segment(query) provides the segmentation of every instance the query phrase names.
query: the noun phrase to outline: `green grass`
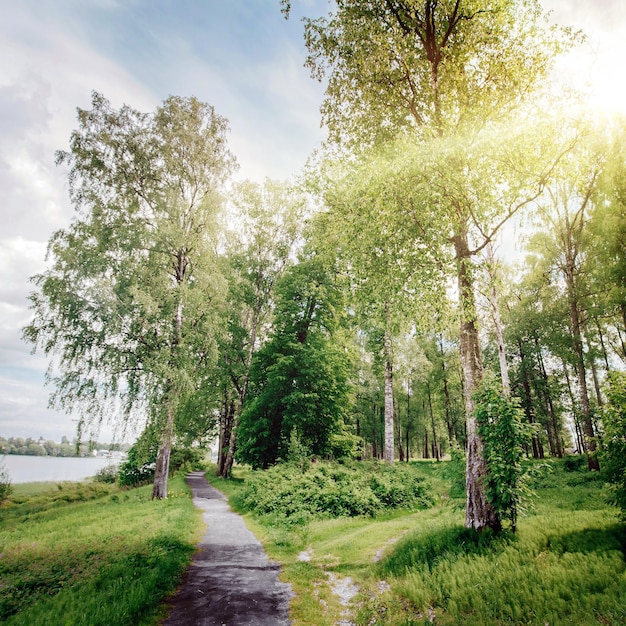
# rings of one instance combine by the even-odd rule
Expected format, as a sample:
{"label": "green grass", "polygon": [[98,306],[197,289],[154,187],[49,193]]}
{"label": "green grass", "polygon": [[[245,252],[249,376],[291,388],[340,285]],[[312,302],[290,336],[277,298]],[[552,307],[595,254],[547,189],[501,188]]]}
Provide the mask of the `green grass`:
{"label": "green grass", "polygon": [[[243,512],[248,525],[263,542],[270,556],[282,564],[281,577],[292,584],[295,595],[290,608],[294,626],[330,626],[347,619],[360,626],[406,626],[414,624],[557,625],[626,624],[626,532],[618,522],[618,511],[606,504],[603,485],[598,475],[580,471],[566,472],[562,462],[553,461],[536,479],[537,497],[533,508],[519,520],[517,534],[476,534],[463,528],[464,502],[458,468],[452,463],[418,462],[413,468],[436,495],[434,507],[416,510],[391,510],[373,517],[307,518],[307,523],[281,516]],[[155,625],[164,614],[163,599],[171,592],[190,558],[201,527],[201,515],[193,506],[181,476],[170,481],[171,498],[162,502],[150,501],[150,486],[126,491],[101,483],[39,485],[17,489],[10,502],[0,508],[0,622],[10,625]],[[245,502],[246,484],[255,473],[236,467],[234,480],[224,481],[207,472],[212,483],[227,494],[233,504]],[[329,573],[338,578],[351,577],[361,592],[345,607],[329,581]]]}
{"label": "green grass", "polygon": [[[434,508],[406,512],[398,511],[374,518],[345,518],[311,521],[302,527],[266,523],[263,517],[245,512],[246,523],[259,535],[271,557],[283,564],[282,579],[292,583],[296,596],[292,602],[294,625],[330,625],[348,617],[357,625],[468,624],[483,625],[557,625],[626,624],[626,531],[618,522],[618,511],[606,504],[603,485],[597,474],[564,471],[562,462],[550,461],[548,470],[538,470],[535,505],[519,520],[516,534],[506,532],[494,537],[489,531],[480,535],[464,528],[464,497],[459,485],[458,469],[450,463],[416,463],[417,469],[439,495]],[[350,576],[362,590],[346,609],[329,588],[328,572],[341,577]],[[208,478],[236,504],[252,472],[237,467],[234,482]],[[306,550],[310,561],[299,561],[298,554]]]}
{"label": "green grass", "polygon": [[163,610],[159,603],[173,590],[190,559],[201,528],[201,516],[190,500],[188,489],[181,476],[170,481],[170,498],[165,501],[150,501],[151,487],[126,490],[98,483],[64,483],[51,487],[17,490],[12,499],[0,509],[0,622],[9,625],[70,625],[101,626],[155,624]]}

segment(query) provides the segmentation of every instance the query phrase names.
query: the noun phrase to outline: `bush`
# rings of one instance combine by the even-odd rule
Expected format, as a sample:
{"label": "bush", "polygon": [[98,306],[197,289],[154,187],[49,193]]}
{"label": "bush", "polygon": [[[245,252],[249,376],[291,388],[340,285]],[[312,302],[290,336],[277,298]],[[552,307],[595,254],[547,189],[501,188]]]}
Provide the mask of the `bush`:
{"label": "bush", "polygon": [[609,502],[621,509],[622,517],[626,522],[626,373],[613,372],[609,376],[606,391],[608,402],[603,408],[602,420],[604,435],[601,441],[600,454],[603,474],[610,486]]}
{"label": "bush", "polygon": [[206,454],[205,449],[186,447],[182,448],[174,447],[171,452],[170,457],[170,472],[182,471],[186,473],[192,471],[200,470],[204,469],[203,464]]}
{"label": "bush", "polygon": [[271,516],[277,520],[291,524],[300,524],[312,519],[364,516],[373,516],[386,510],[423,508],[432,505],[429,488],[410,466],[391,466],[378,463],[356,464],[349,466],[326,462],[311,463],[304,472],[301,466],[290,464],[278,465],[267,470],[254,472],[242,491],[235,499],[235,504],[244,511],[254,511],[257,515]]}
{"label": "bush", "polygon": [[487,498],[501,520],[508,519],[511,525],[511,530],[515,531],[517,516],[524,498],[530,491],[527,487],[527,472],[522,463],[524,452],[523,446],[530,444],[533,427],[524,422],[524,414],[518,399],[505,396],[500,383],[495,378],[486,376],[479,390],[475,395],[475,415],[479,433],[483,443],[485,461],[487,466],[486,493]]}
{"label": "bush", "polygon": [[112,484],[116,482],[118,475],[118,466],[114,464],[110,464],[99,469],[96,473],[94,477],[94,481],[103,483]]}
{"label": "bush", "polygon": [[582,471],[587,469],[588,464],[586,456],[582,455],[565,455],[563,458],[563,466],[566,472],[575,472]]}
{"label": "bush", "polygon": [[[139,440],[128,452],[128,460],[120,465],[118,473],[118,480],[121,486],[137,486],[148,483],[153,480],[156,465],[157,453],[156,445],[150,446],[147,453]],[[186,472],[201,468],[205,455],[204,450],[196,448],[181,448],[173,447],[170,456],[169,471],[171,476],[174,472],[181,470]]]}
{"label": "bush", "polygon": [[13,492],[13,488],[11,482],[8,472],[2,463],[0,463],[0,505],[6,500],[10,497]]}

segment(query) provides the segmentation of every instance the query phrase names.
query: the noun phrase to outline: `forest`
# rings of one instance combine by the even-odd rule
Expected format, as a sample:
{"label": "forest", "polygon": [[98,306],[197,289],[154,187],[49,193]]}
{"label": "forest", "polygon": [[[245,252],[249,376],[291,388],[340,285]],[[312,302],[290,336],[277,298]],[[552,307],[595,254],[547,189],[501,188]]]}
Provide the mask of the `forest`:
{"label": "forest", "polygon": [[423,0],[341,0],[327,17],[305,19],[306,66],[327,86],[321,114],[329,139],[295,180],[258,182],[238,179],[236,156],[228,149],[228,119],[194,97],[170,96],[151,113],[111,105],[104,95],[94,92],[90,110],[81,110],[67,150],[57,152],[57,164],[66,168],[75,220],[50,238],[48,270],[33,277],[32,321],[24,330],[24,338],[51,358],[52,403],[81,415],[77,436],[95,438],[102,420],[144,424],[137,450],[157,450],[152,498],[166,498],[171,448],[206,444],[217,438],[219,476],[230,477],[234,462],[263,470],[290,460],[380,459],[387,463],[464,457],[467,528],[499,530],[507,518],[514,524],[523,460],[583,454],[589,471],[610,468],[624,505],[626,312],[626,119],[603,117],[584,108],[573,93],[550,79],[556,59],[583,40],[584,34],[549,23],[535,0]]}

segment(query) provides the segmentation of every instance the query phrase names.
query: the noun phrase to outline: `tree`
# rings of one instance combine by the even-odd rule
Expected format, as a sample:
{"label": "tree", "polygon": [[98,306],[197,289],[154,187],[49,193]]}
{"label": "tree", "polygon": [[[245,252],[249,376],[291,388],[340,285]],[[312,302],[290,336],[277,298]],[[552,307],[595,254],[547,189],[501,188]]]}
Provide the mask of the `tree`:
{"label": "tree", "polygon": [[[541,156],[542,165],[532,172],[509,162],[508,174],[526,170],[516,185],[501,175],[508,158],[497,158],[501,145],[477,146],[474,139],[496,119],[505,117],[519,106],[545,77],[555,54],[566,44],[567,38],[541,25],[541,11],[537,2],[458,0],[411,2],[400,0],[341,0],[331,17],[305,21],[305,38],[309,53],[307,63],[316,77],[329,76],[322,114],[333,141],[357,150],[395,138],[401,132],[430,145],[431,156],[423,150],[410,178],[424,169],[424,160],[446,156],[436,162],[433,179],[422,198],[397,205],[407,224],[422,234],[435,227],[454,249],[461,316],[461,358],[464,374],[468,432],[466,525],[479,529],[497,523],[482,486],[486,469],[482,457],[482,446],[473,419],[473,395],[483,375],[474,296],[473,257],[484,248],[507,219],[539,195],[555,158]],[[440,211],[436,220],[427,218],[431,206],[439,205]],[[403,155],[387,171],[394,179]],[[493,169],[500,166],[499,176]]]}
{"label": "tree", "polygon": [[127,421],[136,409],[145,412],[160,441],[152,498],[167,498],[167,478],[176,418],[201,379],[215,362],[219,312],[225,287],[217,267],[216,219],[221,205],[220,191],[236,163],[226,144],[227,123],[212,107],[193,98],[170,97],[150,115],[125,106],[116,111],[102,95],[93,93],[92,110],[78,110],[79,128],[72,133],[69,150],[57,153],[57,163],[69,165],[70,196],[78,214],[69,228],[55,232],[49,244],[51,268],[33,278],[37,289],[31,296],[34,319],[24,330],[25,338],[54,358],[60,374],[50,377],[56,388],[51,401],[70,411],[79,406],[85,409],[78,424],[79,441],[85,428],[96,428],[109,411],[121,411]]}
{"label": "tree", "polygon": [[348,380],[351,368],[350,352],[341,337],[340,321],[344,313],[342,292],[333,281],[333,273],[319,256],[313,254],[302,259],[285,273],[277,286],[275,322],[270,339],[254,357],[248,398],[241,417],[237,458],[253,466],[265,468],[288,458],[290,443],[293,435],[309,455],[327,458],[333,454],[334,439],[345,436],[348,411],[351,403]]}
{"label": "tree", "polygon": [[[261,342],[263,329],[270,324],[276,284],[293,260],[296,245],[301,234],[306,203],[304,195],[285,185],[274,181],[266,180],[262,186],[245,180],[236,186],[232,199],[237,215],[237,230],[229,244],[228,258],[230,262],[228,309],[229,331],[221,351],[223,368],[228,377],[225,387],[225,400],[222,414],[218,460],[218,474],[226,477],[230,475],[237,446],[237,436],[239,421],[246,397],[253,357]],[[230,399],[233,394],[236,400]]]}
{"label": "tree", "polygon": [[586,241],[588,234],[589,213],[593,204],[604,159],[603,153],[589,138],[562,161],[553,180],[546,188],[546,200],[540,203],[540,213],[546,228],[533,234],[532,248],[543,256],[548,269],[559,274],[554,282],[561,282],[569,317],[569,327],[573,361],[576,374],[585,447],[588,452],[589,469],[599,470],[596,448],[592,408],[588,389],[587,374],[587,358],[584,348],[584,332],[586,320],[585,302],[588,286],[585,276]]}

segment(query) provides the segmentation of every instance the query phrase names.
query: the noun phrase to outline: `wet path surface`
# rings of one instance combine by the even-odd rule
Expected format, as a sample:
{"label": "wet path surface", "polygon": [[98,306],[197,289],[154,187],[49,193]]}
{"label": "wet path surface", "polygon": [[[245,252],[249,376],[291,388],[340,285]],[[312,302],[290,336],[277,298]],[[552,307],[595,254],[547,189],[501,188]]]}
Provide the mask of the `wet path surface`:
{"label": "wet path surface", "polygon": [[207,526],[206,532],[200,543],[191,565],[184,576],[179,590],[169,603],[171,610],[169,617],[162,622],[163,626],[285,626],[289,624],[288,612],[291,593],[291,586],[278,580],[279,565],[269,560],[255,536],[247,529],[241,516],[231,511],[223,494],[209,485],[202,472],[194,472],[187,476],[187,482],[192,489],[194,505],[203,511],[203,519]]}

